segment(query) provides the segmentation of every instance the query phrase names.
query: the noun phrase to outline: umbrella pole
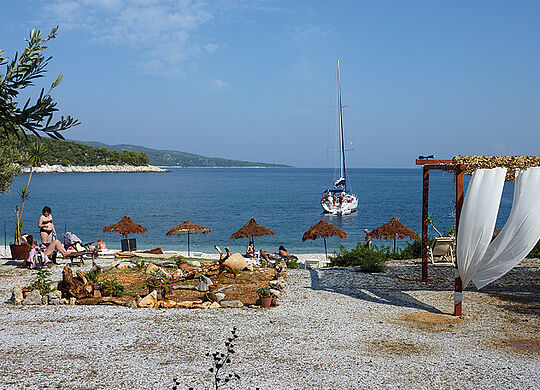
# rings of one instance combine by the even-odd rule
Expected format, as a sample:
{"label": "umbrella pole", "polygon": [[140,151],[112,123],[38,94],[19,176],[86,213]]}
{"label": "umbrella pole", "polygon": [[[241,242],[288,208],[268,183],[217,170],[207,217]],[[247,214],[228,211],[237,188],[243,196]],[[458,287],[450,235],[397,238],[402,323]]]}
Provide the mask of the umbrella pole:
{"label": "umbrella pole", "polygon": [[190,235],[188,231],[188,257],[190,257]]}
{"label": "umbrella pole", "polygon": [[323,236],[325,248],[325,254],[326,260],[328,260],[327,249],[326,238],[324,237]]}
{"label": "umbrella pole", "polygon": [[394,237],[394,250],[393,251],[395,255],[396,252],[396,237]]}

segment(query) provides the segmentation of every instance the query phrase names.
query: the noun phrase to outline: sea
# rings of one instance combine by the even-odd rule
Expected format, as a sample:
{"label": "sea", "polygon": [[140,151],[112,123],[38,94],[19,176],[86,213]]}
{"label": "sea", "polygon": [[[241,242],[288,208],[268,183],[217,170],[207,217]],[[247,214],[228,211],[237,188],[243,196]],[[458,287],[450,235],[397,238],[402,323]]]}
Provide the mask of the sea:
{"label": "sea", "polygon": [[[349,250],[365,239],[364,228],[372,230],[395,217],[416,232],[421,233],[422,187],[422,169],[349,169],[349,182],[359,201],[357,212],[344,216],[334,216],[323,214],[320,202],[322,191],[333,184],[334,169],[302,168],[170,168],[167,173],[51,173],[33,174],[29,188],[29,194],[23,213],[23,230],[39,238],[37,223],[43,206],[51,207],[57,234],[67,231],[74,233],[85,243],[102,238],[110,249],[120,249],[120,234],[102,232],[102,226],[116,223],[125,215],[147,228],[149,232],[129,236],[136,239],[138,249],[187,250],[187,236],[165,236],[168,230],[186,220],[209,227],[212,233],[190,235],[190,251],[215,252],[213,246],[230,247],[233,252],[244,252],[249,239],[232,240],[230,236],[253,217],[262,225],[273,231],[275,235],[255,238],[255,248],[275,252],[281,244],[291,253],[324,253],[323,239],[302,241],[303,233],[322,218],[348,233],[347,239],[327,238],[328,253],[336,252],[342,246]],[[454,225],[454,209],[455,186],[453,173],[430,171],[429,213],[433,215],[435,227],[442,233]],[[20,202],[19,191],[28,181],[28,173],[14,178],[12,192],[0,195],[0,220],[1,244],[12,242],[16,223],[15,208]],[[506,183],[497,221],[498,230],[502,228],[510,212],[513,194],[513,183]],[[379,245],[393,245],[392,241],[374,241]],[[398,247],[406,246],[407,240],[398,240]],[[431,227],[429,234],[437,235]],[[466,176],[465,185],[471,177]]]}

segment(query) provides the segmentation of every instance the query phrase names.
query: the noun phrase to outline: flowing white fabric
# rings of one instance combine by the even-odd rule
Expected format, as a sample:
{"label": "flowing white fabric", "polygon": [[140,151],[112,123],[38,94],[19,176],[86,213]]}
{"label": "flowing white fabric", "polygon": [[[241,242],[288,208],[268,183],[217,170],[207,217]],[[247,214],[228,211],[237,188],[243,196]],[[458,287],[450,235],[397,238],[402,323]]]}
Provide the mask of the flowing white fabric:
{"label": "flowing white fabric", "polygon": [[502,276],[525,258],[540,238],[540,166],[516,172],[515,186],[512,209],[508,219],[504,227],[498,235],[489,245],[477,268],[477,273],[471,278],[477,289],[481,288]]}
{"label": "flowing white fabric", "polygon": [[460,217],[457,241],[457,264],[461,281],[464,289],[477,273],[482,259],[492,238],[506,174],[506,168],[495,168],[491,169],[480,169],[474,171],[466,193]]}

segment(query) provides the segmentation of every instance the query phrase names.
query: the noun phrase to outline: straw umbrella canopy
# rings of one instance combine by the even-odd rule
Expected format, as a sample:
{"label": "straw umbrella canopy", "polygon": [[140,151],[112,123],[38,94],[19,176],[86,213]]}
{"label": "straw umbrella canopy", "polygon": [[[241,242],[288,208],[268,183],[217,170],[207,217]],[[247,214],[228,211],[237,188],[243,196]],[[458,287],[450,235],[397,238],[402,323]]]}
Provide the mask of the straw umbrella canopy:
{"label": "straw umbrella canopy", "polygon": [[266,235],[275,235],[275,233],[269,229],[261,225],[252,217],[245,225],[236,232],[231,235],[231,239],[249,238],[254,242],[254,237],[258,237]]}
{"label": "straw umbrella canopy", "polygon": [[112,225],[107,225],[102,228],[103,232],[119,233],[126,239],[128,234],[139,234],[144,233],[148,231],[148,229],[139,224],[135,222],[128,216],[123,216],[121,220],[117,223]]}
{"label": "straw umbrella canopy", "polygon": [[304,234],[301,241],[305,241],[308,239],[312,239],[314,240],[322,237],[324,240],[325,249],[325,253],[326,259],[328,259],[327,250],[326,237],[336,236],[343,239],[347,238],[347,234],[342,230],[331,224],[321,219],[321,221],[314,225],[309,228]]}
{"label": "straw umbrella canopy", "polygon": [[171,228],[166,234],[167,236],[172,235],[186,235],[187,233],[188,239],[188,256],[190,256],[190,234],[201,233],[205,234],[213,231],[210,228],[193,223],[191,220],[186,220],[180,224],[175,227]]}
{"label": "straw umbrella canopy", "polygon": [[396,250],[396,238],[402,239],[408,237],[414,239],[418,237],[418,234],[400,222],[397,217],[393,217],[391,221],[381,226],[376,228],[371,232],[372,236],[378,239],[394,239],[394,254]]}

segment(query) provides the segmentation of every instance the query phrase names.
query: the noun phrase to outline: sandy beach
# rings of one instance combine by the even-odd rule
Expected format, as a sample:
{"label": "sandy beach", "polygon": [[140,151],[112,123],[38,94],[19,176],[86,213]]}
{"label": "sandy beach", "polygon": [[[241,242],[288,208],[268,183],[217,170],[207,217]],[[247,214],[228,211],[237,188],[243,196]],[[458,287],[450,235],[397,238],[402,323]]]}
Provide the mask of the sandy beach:
{"label": "sandy beach", "polygon": [[[13,267],[8,259],[0,262],[0,314],[3,318],[0,333],[1,370],[0,389],[34,389],[55,388],[78,389],[165,389],[173,387],[173,378],[179,378],[180,388],[209,388],[211,360],[205,354],[224,349],[223,344],[233,326],[238,328],[238,341],[231,367],[241,378],[229,388],[238,389],[348,389],[368,388],[387,389],[473,389],[482,388],[535,389],[539,382],[540,351],[539,330],[540,260],[527,259],[502,278],[479,292],[470,288],[465,291],[463,319],[452,317],[452,268],[442,266],[430,268],[430,282],[421,284],[419,260],[390,262],[387,274],[363,274],[354,269],[310,269],[289,270],[287,287],[278,307],[270,309],[218,309],[214,310],[164,309],[133,309],[111,306],[14,306],[5,302],[14,283],[25,284],[32,280],[32,271]],[[53,269],[54,280],[59,278],[62,267],[56,265]]]}

